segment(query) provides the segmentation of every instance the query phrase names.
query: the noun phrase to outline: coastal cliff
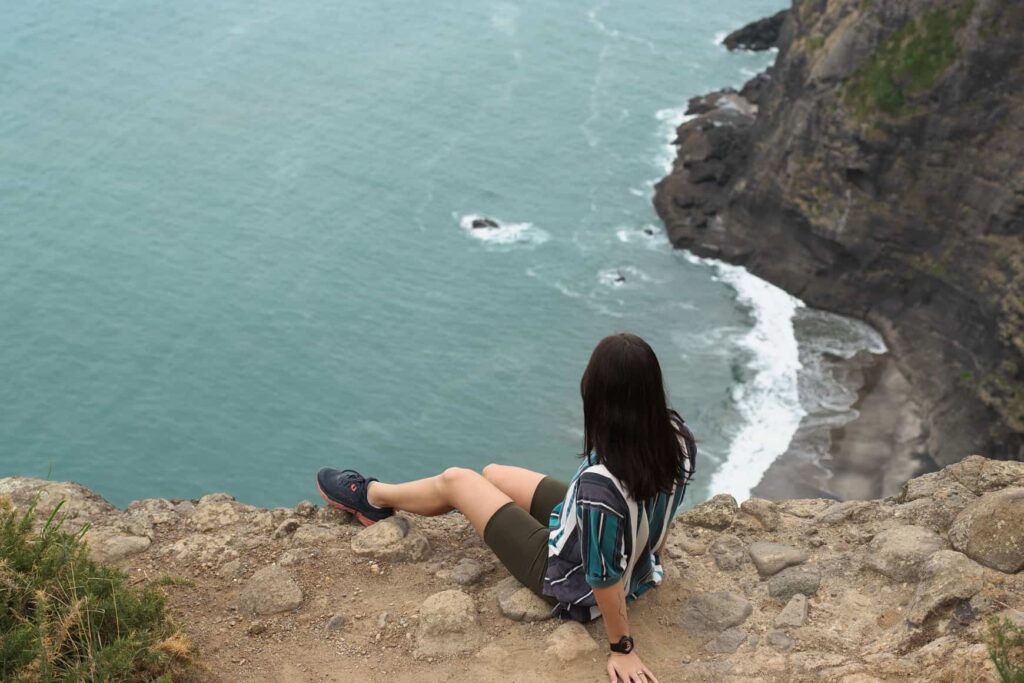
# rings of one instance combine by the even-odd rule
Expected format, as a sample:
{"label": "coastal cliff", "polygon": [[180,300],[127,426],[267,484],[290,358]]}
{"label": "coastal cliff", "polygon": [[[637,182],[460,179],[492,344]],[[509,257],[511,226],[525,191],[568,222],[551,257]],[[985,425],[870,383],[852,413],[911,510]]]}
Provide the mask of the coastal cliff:
{"label": "coastal cliff", "polygon": [[[365,529],[345,513],[304,502],[293,508],[264,509],[238,502],[226,494],[210,494],[198,500],[143,499],[120,510],[80,485],[13,477],[0,480],[0,509],[33,510],[40,528],[57,508],[67,530],[83,530],[93,559],[119,567],[133,586],[152,586],[165,593],[173,620],[197,652],[196,681],[285,683],[318,681],[606,681],[604,634],[600,621],[585,625],[550,619],[550,607],[509,576],[459,513],[426,518],[403,514]],[[893,681],[996,681],[989,655],[989,622],[995,617],[1024,628],[1024,465],[972,456],[940,471],[910,480],[894,498],[866,501],[736,499],[721,494],[677,517],[664,554],[665,582],[630,606],[631,629],[644,662],[664,681],[835,681],[846,683]],[[0,592],[19,589],[0,560]]]}
{"label": "coastal cliff", "polygon": [[678,129],[678,155],[671,173],[657,185],[654,203],[675,246],[744,266],[813,306],[867,320],[883,334],[898,368],[914,391],[901,410],[919,415],[918,433],[904,437],[940,466],[955,462],[966,452],[984,452],[998,458],[1023,459],[1024,440],[1024,164],[1024,5],[1014,0],[940,0],[894,3],[873,0],[795,0],[791,10],[730,37],[731,44],[764,48],[776,37],[778,55],[775,64],[738,92],[726,90],[691,100],[690,118]]}

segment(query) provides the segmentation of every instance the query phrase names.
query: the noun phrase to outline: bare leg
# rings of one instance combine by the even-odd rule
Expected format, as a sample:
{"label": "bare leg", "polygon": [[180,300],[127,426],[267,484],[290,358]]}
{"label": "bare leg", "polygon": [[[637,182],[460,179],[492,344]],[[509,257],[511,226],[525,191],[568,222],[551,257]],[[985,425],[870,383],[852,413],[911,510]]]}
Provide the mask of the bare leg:
{"label": "bare leg", "polygon": [[378,506],[391,507],[421,515],[431,516],[443,514],[456,508],[468,519],[481,537],[488,521],[499,508],[513,500],[478,473],[464,468],[450,468],[436,476],[401,484],[370,483],[367,494],[370,503]]}
{"label": "bare leg", "polygon": [[533,497],[538,485],[545,475],[528,469],[514,466],[491,464],[483,468],[483,477],[508,496],[520,507],[530,513]]}

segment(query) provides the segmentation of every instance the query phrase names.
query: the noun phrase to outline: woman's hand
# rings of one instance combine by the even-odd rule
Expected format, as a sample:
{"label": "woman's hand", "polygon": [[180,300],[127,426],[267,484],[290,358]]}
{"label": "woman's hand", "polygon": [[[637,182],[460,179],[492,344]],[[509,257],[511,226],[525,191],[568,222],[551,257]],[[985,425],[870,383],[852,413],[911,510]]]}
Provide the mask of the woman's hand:
{"label": "woman's hand", "polygon": [[653,674],[642,662],[634,651],[627,654],[610,653],[608,657],[607,671],[610,683],[647,683],[658,683],[657,679]]}

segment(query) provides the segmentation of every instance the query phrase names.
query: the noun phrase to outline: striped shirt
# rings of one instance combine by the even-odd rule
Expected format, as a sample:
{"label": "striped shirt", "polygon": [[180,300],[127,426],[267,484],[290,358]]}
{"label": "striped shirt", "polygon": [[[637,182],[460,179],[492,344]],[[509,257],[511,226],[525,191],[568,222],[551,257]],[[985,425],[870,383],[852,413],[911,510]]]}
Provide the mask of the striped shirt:
{"label": "striped shirt", "polygon": [[669,413],[685,456],[683,460],[682,484],[643,502],[634,501],[625,487],[605,466],[597,463],[593,452],[585,459],[571,481],[565,499],[553,508],[549,523],[549,554],[543,592],[558,601],[554,613],[581,621],[589,621],[601,615],[592,588],[608,587],[621,580],[628,603],[662,581],[663,572],[657,552],[664,541],[671,521],[683,499],[687,483],[695,471],[696,446],[692,434],[676,411]]}

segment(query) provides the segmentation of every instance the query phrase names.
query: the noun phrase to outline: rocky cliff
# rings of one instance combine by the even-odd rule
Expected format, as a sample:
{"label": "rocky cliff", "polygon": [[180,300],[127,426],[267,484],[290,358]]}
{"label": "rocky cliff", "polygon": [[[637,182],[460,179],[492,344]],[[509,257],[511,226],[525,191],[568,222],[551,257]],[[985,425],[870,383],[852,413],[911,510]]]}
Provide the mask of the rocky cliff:
{"label": "rocky cliff", "polygon": [[732,38],[736,44],[763,47],[778,30],[776,63],[738,92],[722,91],[691,102],[693,118],[678,128],[679,153],[672,172],[656,187],[655,206],[676,246],[739,264],[818,307],[865,319],[883,333],[902,371],[912,385],[922,420],[921,443],[939,464],[951,464],[965,452],[984,452],[997,458],[1024,457],[1024,140],[1024,5],[1016,0],[795,0],[789,13]]}
{"label": "rocky cliff", "polygon": [[[195,501],[143,500],[120,511],[83,486],[15,477],[0,480],[0,499],[27,510],[34,500],[40,525],[62,500],[68,528],[85,529],[93,557],[121,567],[135,583],[153,583],[168,593],[172,615],[199,649],[203,681],[284,683],[318,681],[514,681],[549,682],[606,680],[601,622],[583,625],[550,621],[548,606],[509,576],[458,513],[431,518],[404,515],[365,529],[345,514],[304,502],[293,508],[260,509],[216,493]],[[665,553],[666,582],[630,607],[632,630],[644,660],[662,681],[834,681],[853,683],[996,680],[985,642],[990,616],[1024,624],[1024,464],[972,456],[941,471],[910,480],[898,495],[884,500],[837,502],[825,499],[737,501],[722,494],[677,518]]]}

